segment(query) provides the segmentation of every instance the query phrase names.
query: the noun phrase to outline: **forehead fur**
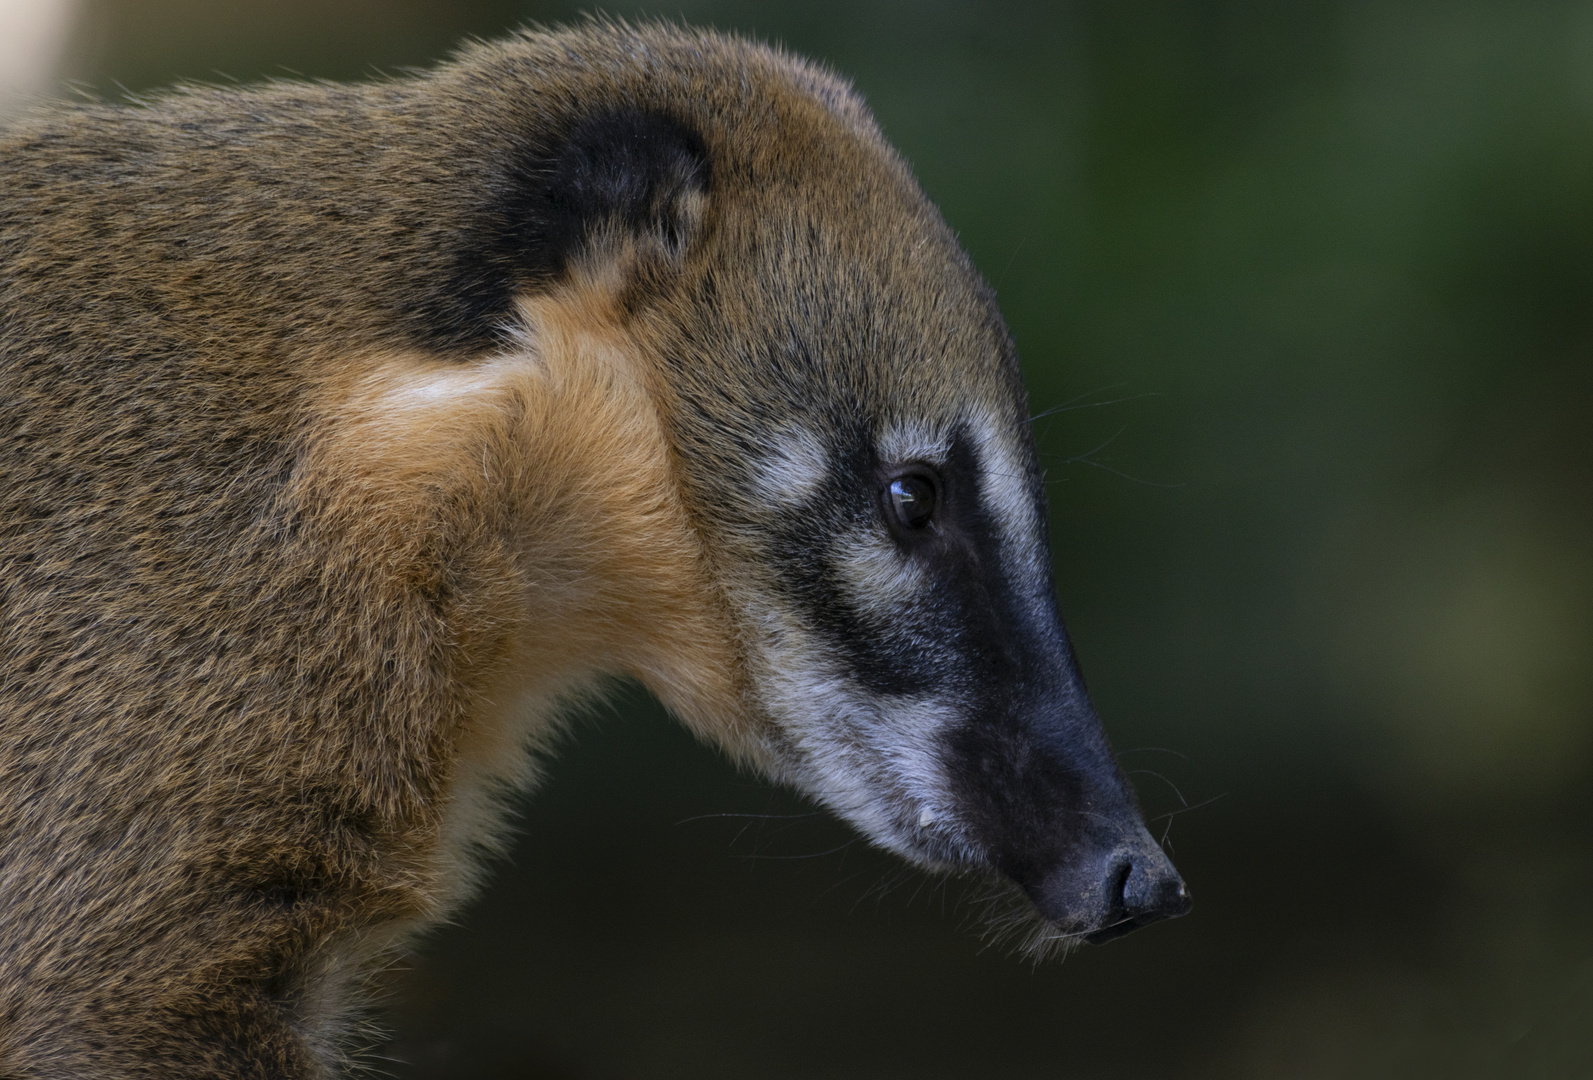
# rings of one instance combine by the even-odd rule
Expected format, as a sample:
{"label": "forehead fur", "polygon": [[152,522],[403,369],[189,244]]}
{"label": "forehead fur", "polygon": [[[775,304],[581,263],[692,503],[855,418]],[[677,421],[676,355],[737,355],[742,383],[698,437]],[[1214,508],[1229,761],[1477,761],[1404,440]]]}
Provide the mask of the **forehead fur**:
{"label": "forehead fur", "polygon": [[873,432],[928,421],[953,422],[973,397],[986,415],[1020,420],[1025,402],[1011,343],[991,294],[946,225],[851,89],[824,69],[740,39],[654,28],[577,39],[569,54],[548,56],[540,38],[491,48],[506,77],[520,75],[528,65],[581,63],[610,68],[613,84],[595,88],[615,101],[663,109],[700,133],[712,162],[705,230],[674,285],[637,313],[638,328],[670,371],[658,386],[688,457],[720,464],[760,456],[770,431],[792,422],[829,433],[847,427]]}
{"label": "forehead fur", "polygon": [[[984,415],[1021,423],[1026,404],[1011,342],[989,290],[898,154],[884,140],[863,103],[847,84],[819,66],[738,38],[660,26],[629,28],[595,23],[589,30],[555,40],[531,35],[507,43],[476,47],[470,67],[439,69],[438,79],[496,79],[479,102],[468,102],[476,86],[458,85],[450,98],[471,109],[471,128],[524,127],[524,110],[642,107],[672,115],[701,136],[712,165],[704,227],[677,280],[636,312],[636,328],[668,375],[656,385],[686,471],[703,487],[745,483],[743,463],[765,457],[771,432],[796,425],[858,443],[904,425],[954,423],[972,400]],[[542,91],[555,70],[568,101],[548,103]]]}

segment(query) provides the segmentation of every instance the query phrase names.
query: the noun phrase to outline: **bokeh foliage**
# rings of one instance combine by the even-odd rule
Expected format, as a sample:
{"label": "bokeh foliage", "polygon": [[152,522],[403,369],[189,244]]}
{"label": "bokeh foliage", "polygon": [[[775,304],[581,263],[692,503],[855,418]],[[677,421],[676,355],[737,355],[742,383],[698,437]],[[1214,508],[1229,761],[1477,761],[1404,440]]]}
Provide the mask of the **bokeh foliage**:
{"label": "bokeh foliage", "polygon": [[[824,819],[708,816],[802,812],[801,805],[729,770],[633,695],[615,715],[582,728],[527,811],[525,841],[495,887],[394,981],[394,1071],[405,1077],[1146,1077],[1587,1076],[1593,1067],[1593,297],[1593,4],[1167,0],[996,3],[686,0],[671,8],[612,5],[616,15],[663,14],[779,40],[852,76],[998,291],[1022,351],[1050,476],[1058,588],[1099,708],[1197,896],[1193,916],[1034,972],[979,940],[956,912],[956,891],[903,873]],[[462,36],[575,16],[575,6],[507,0],[90,0],[70,73],[108,97],[185,78],[371,77],[441,57]]]}

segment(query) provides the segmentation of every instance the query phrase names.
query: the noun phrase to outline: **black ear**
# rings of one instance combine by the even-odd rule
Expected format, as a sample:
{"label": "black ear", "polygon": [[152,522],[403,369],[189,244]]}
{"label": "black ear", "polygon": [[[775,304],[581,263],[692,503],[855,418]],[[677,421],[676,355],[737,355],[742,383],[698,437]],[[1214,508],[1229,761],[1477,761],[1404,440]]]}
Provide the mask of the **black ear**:
{"label": "black ear", "polygon": [[625,107],[592,114],[573,123],[560,137],[519,150],[492,184],[488,207],[459,238],[454,270],[424,310],[410,313],[422,321],[421,333],[433,347],[474,350],[497,345],[510,322],[515,293],[549,288],[568,278],[574,268],[606,259],[628,259],[631,273],[645,273],[667,268],[681,259],[700,230],[712,182],[708,149],[699,133],[674,117],[655,110]]}
{"label": "black ear", "polygon": [[555,278],[564,275],[572,262],[590,253],[591,246],[631,240],[671,261],[684,253],[700,224],[709,186],[710,164],[701,136],[674,119],[654,112],[625,110],[589,118],[574,128],[552,165],[547,183],[541,192],[542,205],[530,208],[526,221],[546,216],[547,226],[541,245],[533,244],[549,261],[547,269]]}

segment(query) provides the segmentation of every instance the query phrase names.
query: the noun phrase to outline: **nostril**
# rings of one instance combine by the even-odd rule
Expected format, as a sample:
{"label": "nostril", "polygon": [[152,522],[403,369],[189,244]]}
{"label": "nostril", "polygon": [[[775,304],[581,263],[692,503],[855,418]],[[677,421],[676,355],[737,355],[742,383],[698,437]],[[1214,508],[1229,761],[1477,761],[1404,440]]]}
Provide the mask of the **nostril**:
{"label": "nostril", "polygon": [[1190,896],[1182,880],[1170,862],[1159,850],[1131,849],[1119,852],[1110,860],[1105,880],[1105,909],[1097,929],[1084,937],[1091,944],[1106,943],[1151,923],[1187,914],[1191,905]]}
{"label": "nostril", "polygon": [[1134,907],[1130,898],[1131,892],[1131,882],[1135,867],[1133,861],[1126,861],[1114,869],[1114,875],[1108,886],[1108,896],[1113,918],[1132,917],[1134,913]]}
{"label": "nostril", "polygon": [[1136,856],[1121,879],[1121,903],[1125,915],[1141,924],[1161,919],[1182,916],[1191,908],[1191,898],[1183,881],[1169,861],[1158,852],[1152,855]]}

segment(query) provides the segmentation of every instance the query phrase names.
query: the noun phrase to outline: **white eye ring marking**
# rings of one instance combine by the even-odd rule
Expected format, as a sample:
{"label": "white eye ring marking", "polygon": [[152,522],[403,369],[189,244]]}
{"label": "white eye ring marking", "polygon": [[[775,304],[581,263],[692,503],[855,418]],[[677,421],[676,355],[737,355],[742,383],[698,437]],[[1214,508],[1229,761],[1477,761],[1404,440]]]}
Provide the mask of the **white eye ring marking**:
{"label": "white eye ring marking", "polygon": [[787,509],[801,506],[810,500],[817,492],[829,470],[829,459],[823,443],[806,428],[791,428],[774,437],[772,450],[757,463],[756,478],[759,493],[769,504]]}
{"label": "white eye ring marking", "polygon": [[906,465],[914,460],[942,467],[950,455],[950,437],[944,425],[936,428],[913,423],[892,426],[878,438],[876,447],[880,460],[888,466]]}
{"label": "white eye ring marking", "polygon": [[1006,546],[1008,567],[1016,582],[1027,583],[1034,603],[1043,606],[1044,601],[1039,598],[1049,580],[1049,555],[1041,543],[1042,525],[1039,506],[1034,498],[1024,457],[1011,431],[986,412],[970,409],[968,420],[979,462],[981,499],[987,511],[995,520]]}
{"label": "white eye ring marking", "polygon": [[835,548],[837,567],[857,610],[885,618],[895,617],[902,605],[916,600],[928,583],[921,566],[906,557],[891,539],[875,529],[852,531],[841,537]]}

